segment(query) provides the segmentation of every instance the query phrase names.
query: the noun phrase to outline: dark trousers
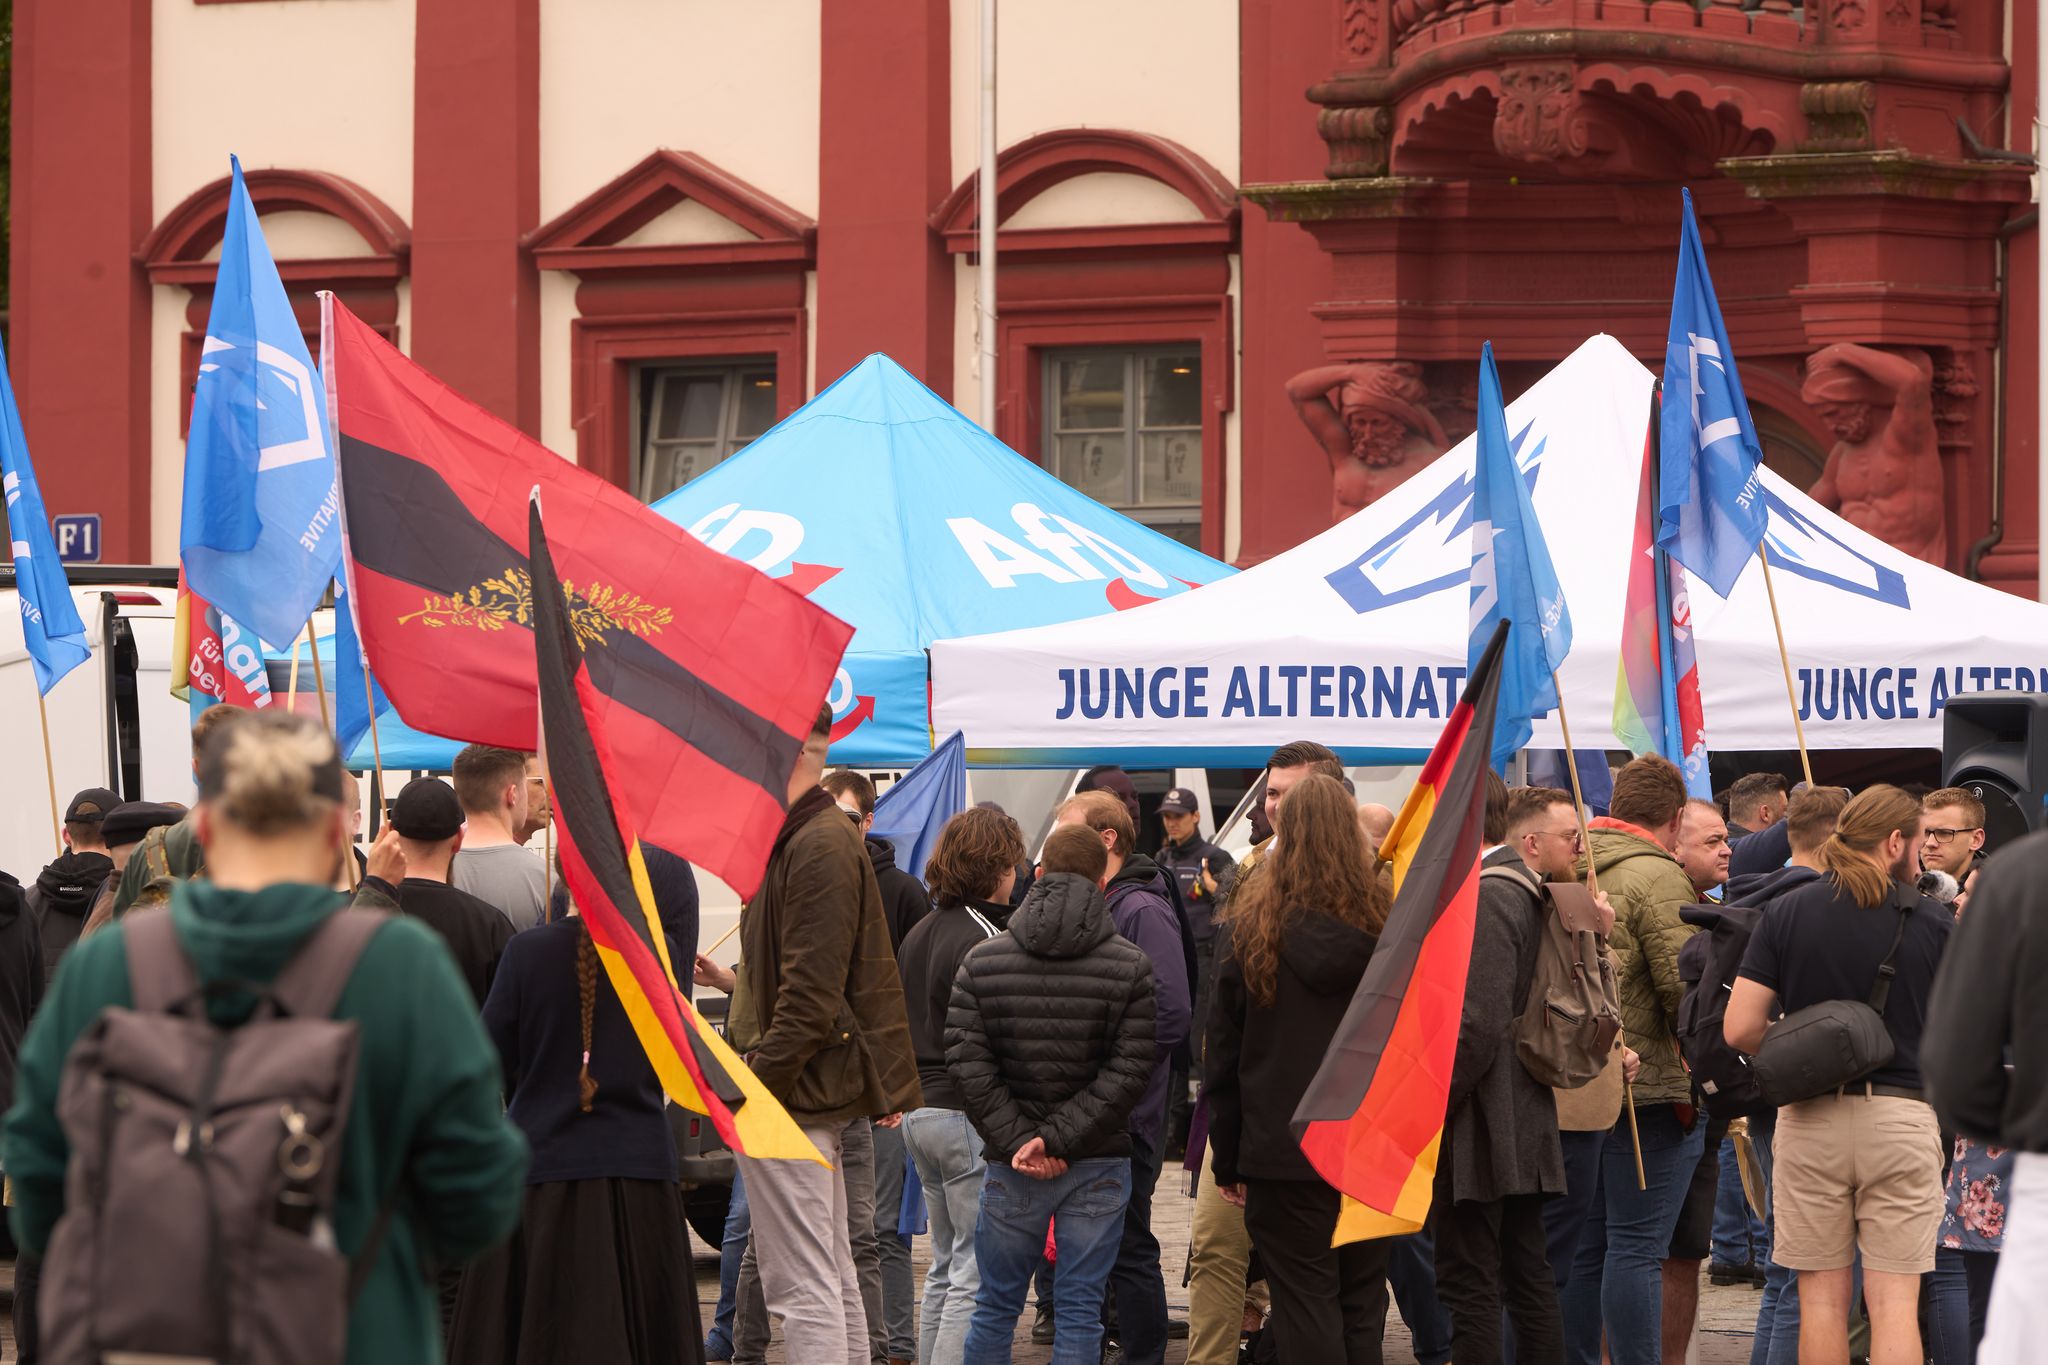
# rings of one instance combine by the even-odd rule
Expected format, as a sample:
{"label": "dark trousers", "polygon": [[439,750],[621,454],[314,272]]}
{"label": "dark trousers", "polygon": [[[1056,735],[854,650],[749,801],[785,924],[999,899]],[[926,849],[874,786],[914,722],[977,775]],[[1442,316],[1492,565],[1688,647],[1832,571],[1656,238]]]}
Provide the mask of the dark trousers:
{"label": "dark trousers", "polygon": [[1548,1200],[1544,1209],[1548,1254],[1556,1287],[1561,1293],[1571,1277],[1581,1237],[1587,1223],[1595,1197],[1599,1194],[1602,1155],[1610,1133],[1606,1130],[1588,1132],[1566,1131],[1559,1133],[1566,1175],[1566,1191]]}
{"label": "dark trousers", "polygon": [[1543,1195],[1514,1195],[1495,1201],[1449,1201],[1446,1180],[1439,1179],[1436,1213],[1436,1262],[1438,1291],[1452,1318],[1452,1365],[1500,1365],[1504,1357],[1503,1307],[1513,1331],[1517,1365],[1562,1365],[1562,1329],[1555,1282],[1547,1251]]}
{"label": "dark trousers", "polygon": [[18,1252],[13,1294],[12,1325],[20,1365],[33,1365],[39,1359],[39,1338],[37,1322],[37,1303],[40,1279],[40,1259],[23,1250]]}
{"label": "dark trousers", "polygon": [[1115,1337],[1122,1350],[1125,1365],[1163,1365],[1167,1338],[1167,1312],[1160,1246],[1151,1229],[1152,1195],[1161,1170],[1160,1155],[1156,1148],[1135,1134],[1131,1135],[1130,1196],[1115,1264],[1109,1276],[1108,1297],[1115,1309]]}
{"label": "dark trousers", "polygon": [[1246,1226],[1265,1270],[1273,1301],[1269,1327],[1285,1365],[1380,1365],[1388,1301],[1386,1282],[1388,1244],[1384,1239],[1330,1247],[1339,1212],[1340,1196],[1321,1181],[1247,1180]]}

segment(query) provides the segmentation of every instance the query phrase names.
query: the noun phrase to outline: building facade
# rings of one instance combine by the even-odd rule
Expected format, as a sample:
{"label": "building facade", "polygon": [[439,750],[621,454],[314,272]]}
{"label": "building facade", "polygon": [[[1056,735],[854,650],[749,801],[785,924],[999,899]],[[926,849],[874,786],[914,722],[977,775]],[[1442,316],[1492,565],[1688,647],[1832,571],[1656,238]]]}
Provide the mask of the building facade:
{"label": "building facade", "polygon": [[1890,539],[2015,591],[2036,592],[2037,226],[2029,201],[2034,7],[2003,0],[1037,0],[999,5],[997,305],[991,320],[975,309],[979,4],[964,0],[159,0],[123,6],[16,0],[11,347],[15,381],[51,511],[101,513],[109,561],[174,560],[184,434],[235,154],[309,335],[326,288],[460,392],[642,497],[655,498],[732,453],[873,350],[885,351],[970,415],[993,385],[999,437],[1100,500],[1239,564],[1284,551],[1472,428],[1473,361],[1491,338],[1511,394],[1599,330],[1656,364],[1663,351],[1681,184],[1689,185],[1771,464]]}

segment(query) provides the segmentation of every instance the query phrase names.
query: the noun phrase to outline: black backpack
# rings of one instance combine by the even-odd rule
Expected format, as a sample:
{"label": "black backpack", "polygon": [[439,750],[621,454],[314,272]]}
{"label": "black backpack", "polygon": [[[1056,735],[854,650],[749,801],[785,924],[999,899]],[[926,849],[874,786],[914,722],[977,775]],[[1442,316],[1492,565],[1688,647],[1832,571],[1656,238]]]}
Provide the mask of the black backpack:
{"label": "black backpack", "polygon": [[1723,1032],[1724,1016],[1737,973],[1763,911],[1755,907],[1704,903],[1683,908],[1680,918],[1707,931],[1693,935],[1681,948],[1677,964],[1684,991],[1678,1013],[1676,1040],[1693,1081],[1717,1120],[1768,1113],[1774,1106],[1764,1098],[1748,1056],[1728,1045]]}

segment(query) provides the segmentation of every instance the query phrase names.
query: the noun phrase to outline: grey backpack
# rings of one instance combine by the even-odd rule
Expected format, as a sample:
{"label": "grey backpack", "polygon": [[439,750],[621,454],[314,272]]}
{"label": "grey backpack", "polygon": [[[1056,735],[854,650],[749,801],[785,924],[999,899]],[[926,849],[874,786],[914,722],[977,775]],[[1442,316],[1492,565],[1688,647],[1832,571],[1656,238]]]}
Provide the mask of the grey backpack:
{"label": "grey backpack", "polygon": [[254,1013],[238,1027],[216,1028],[205,1015],[207,996],[165,910],[134,914],[124,919],[133,1008],[107,1007],[71,1048],[61,1082],[57,1114],[72,1147],[64,1206],[45,1256],[41,1299],[42,1357],[53,1365],[336,1365],[344,1358],[348,1309],[378,1251],[390,1211],[387,1203],[354,1266],[336,1249],[331,1219],[358,1056],[359,1024],[330,1017],[364,948],[387,916],[365,910],[336,911],[307,937],[271,984],[217,983],[215,989],[245,988],[259,997]]}

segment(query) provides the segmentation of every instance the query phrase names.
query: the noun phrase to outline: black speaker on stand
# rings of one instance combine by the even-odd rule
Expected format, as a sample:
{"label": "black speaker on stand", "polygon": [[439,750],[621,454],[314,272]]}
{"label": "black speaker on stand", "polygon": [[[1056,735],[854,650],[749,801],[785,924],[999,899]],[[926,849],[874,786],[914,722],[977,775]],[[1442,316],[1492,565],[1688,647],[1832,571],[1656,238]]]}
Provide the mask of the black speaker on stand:
{"label": "black speaker on stand", "polygon": [[2048,794],[2048,695],[2014,692],[1959,693],[1948,701],[1944,712],[1942,769],[1944,785],[1963,787],[1984,803],[1987,848],[1990,852],[2044,825],[2044,794]]}

